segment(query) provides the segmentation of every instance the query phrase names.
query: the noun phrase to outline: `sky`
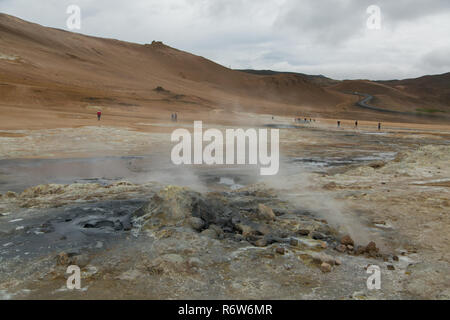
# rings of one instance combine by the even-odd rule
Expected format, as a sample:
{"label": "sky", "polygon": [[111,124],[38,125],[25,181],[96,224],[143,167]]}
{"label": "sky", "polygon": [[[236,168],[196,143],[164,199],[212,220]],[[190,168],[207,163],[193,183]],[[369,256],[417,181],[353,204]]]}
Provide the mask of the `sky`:
{"label": "sky", "polygon": [[[323,75],[336,79],[365,79],[378,80],[411,78],[429,74],[438,74],[450,72],[450,0],[214,0],[53,0],[0,0],[0,12],[10,14],[25,20],[60,29],[67,29],[67,20],[70,15],[66,13],[68,5],[77,5],[81,10],[81,30],[72,30],[84,34],[142,43],[149,43],[154,40],[159,40],[170,46],[202,56],[233,69],[265,69]],[[379,15],[367,9],[371,6],[379,8]]]}

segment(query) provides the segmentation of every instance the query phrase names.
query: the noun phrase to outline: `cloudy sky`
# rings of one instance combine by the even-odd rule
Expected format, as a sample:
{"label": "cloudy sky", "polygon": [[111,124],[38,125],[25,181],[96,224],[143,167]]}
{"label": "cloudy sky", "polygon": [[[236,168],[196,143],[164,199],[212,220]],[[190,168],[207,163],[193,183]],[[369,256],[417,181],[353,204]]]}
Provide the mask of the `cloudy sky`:
{"label": "cloudy sky", "polygon": [[[415,77],[427,74],[450,72],[450,0],[216,0],[42,0],[0,0],[0,12],[11,14],[26,20],[53,27],[67,29],[66,21],[69,16],[65,11],[72,3],[81,7],[82,23],[80,33],[147,44],[153,40],[161,40],[171,46],[203,56],[228,67],[237,68],[267,69],[325,75],[337,79],[348,79],[365,78],[374,80]],[[381,10],[381,29],[376,30],[367,28],[367,20],[371,17],[366,8],[376,4]]]}

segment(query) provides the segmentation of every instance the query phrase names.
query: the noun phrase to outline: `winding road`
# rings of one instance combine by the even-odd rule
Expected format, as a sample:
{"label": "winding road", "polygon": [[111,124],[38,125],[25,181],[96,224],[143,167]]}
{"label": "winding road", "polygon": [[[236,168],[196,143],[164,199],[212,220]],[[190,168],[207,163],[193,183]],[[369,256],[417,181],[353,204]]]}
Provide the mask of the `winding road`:
{"label": "winding road", "polygon": [[374,111],[388,113],[404,115],[423,118],[429,118],[436,119],[436,117],[447,117],[444,115],[436,115],[424,114],[412,112],[405,112],[399,111],[380,108],[369,104],[372,99],[374,98],[373,96],[369,94],[356,92],[352,92],[351,94],[359,96],[363,98],[363,99],[357,102],[356,105],[362,108],[367,109]]}

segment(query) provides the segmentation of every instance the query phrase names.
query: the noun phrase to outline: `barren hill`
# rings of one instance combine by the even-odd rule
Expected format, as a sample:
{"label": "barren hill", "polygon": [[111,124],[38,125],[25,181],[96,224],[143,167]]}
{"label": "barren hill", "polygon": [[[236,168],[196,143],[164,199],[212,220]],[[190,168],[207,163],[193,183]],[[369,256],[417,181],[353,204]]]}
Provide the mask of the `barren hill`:
{"label": "barren hill", "polygon": [[[360,110],[353,105],[358,98],[345,92],[359,90],[352,87],[352,83],[337,83],[330,79],[291,73],[255,74],[228,69],[205,58],[172,48],[156,41],[150,44],[142,45],[110,39],[97,38],[45,27],[4,14],[0,14],[0,129],[78,126],[85,125],[87,119],[91,119],[97,109],[103,109],[116,124],[135,124],[146,119],[168,119],[171,112],[179,112],[185,119],[204,118],[220,121],[224,120],[222,115],[217,117],[217,110],[231,117],[243,118],[238,114],[248,112],[292,116],[357,117],[382,119],[385,115]],[[398,84],[378,84],[370,82],[370,86],[382,86],[388,93],[382,98],[396,102],[404,100],[413,104],[418,100],[411,91],[398,89]]]}
{"label": "barren hill", "polygon": [[450,72],[441,75],[425,76],[414,79],[396,80],[379,82],[388,85],[415,97],[421,100],[432,107],[440,108],[450,113]]}

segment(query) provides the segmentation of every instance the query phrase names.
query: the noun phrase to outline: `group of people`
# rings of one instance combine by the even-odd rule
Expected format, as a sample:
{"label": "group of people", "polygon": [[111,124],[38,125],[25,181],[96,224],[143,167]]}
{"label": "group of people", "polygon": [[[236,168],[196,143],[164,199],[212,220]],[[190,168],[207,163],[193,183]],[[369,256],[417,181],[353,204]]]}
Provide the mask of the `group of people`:
{"label": "group of people", "polygon": [[309,120],[306,118],[303,119],[299,118],[295,118],[295,122],[298,123],[309,123],[307,122],[311,123],[317,121],[314,119],[309,118]]}
{"label": "group of people", "polygon": [[[302,123],[300,122],[307,123],[315,122],[317,120],[309,118],[311,119],[308,120],[307,118],[302,119],[300,118],[295,118],[295,122],[298,123]],[[172,113],[171,116],[171,120],[176,122],[178,118],[178,117],[177,113]],[[102,112],[98,110],[97,115],[98,121],[100,121],[101,120]],[[337,122],[337,127],[340,128],[341,126],[341,122],[339,119]],[[378,125],[378,129],[380,132],[381,128],[381,122],[379,122]],[[355,128],[359,127],[358,126],[358,122],[356,119],[355,124]],[[274,119],[274,117],[271,118]]]}
{"label": "group of people", "polygon": [[[341,126],[341,122],[339,119],[337,122],[337,127],[340,128]],[[380,132],[381,128],[381,122],[379,122],[378,125],[378,129]],[[358,126],[358,121],[355,121],[355,128],[359,127]]]}

